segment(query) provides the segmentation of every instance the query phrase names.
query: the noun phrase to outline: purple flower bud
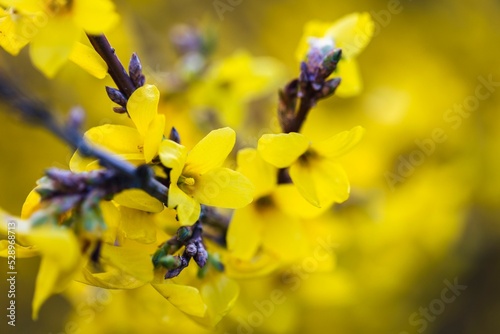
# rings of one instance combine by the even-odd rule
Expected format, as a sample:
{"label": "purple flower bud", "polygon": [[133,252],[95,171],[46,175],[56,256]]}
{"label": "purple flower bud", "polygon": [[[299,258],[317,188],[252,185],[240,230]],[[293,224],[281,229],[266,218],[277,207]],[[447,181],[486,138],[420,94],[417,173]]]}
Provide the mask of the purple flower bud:
{"label": "purple flower bud", "polygon": [[320,96],[318,96],[318,100],[320,98],[325,98],[333,94],[340,84],[341,80],[341,78],[335,78],[331,80],[325,82],[320,93]]}
{"label": "purple flower bud", "polygon": [[135,87],[138,88],[144,85],[145,83],[145,78],[142,71],[142,65],[136,53],[133,53],[129,64],[129,74],[132,81]]}
{"label": "purple flower bud", "polygon": [[208,258],[208,253],[205,249],[203,245],[200,243],[199,242],[196,255],[194,257],[195,262],[197,263],[200,268],[204,267],[207,262]]}
{"label": "purple flower bud", "polygon": [[119,114],[123,114],[127,113],[127,112],[126,108],[122,107],[114,107],[113,110],[114,112]]}
{"label": "purple flower bud", "polygon": [[197,248],[195,244],[194,243],[190,243],[186,245],[186,250],[185,248],[186,255],[191,256],[189,257],[193,257],[195,256],[197,252]]}
{"label": "purple flower bud", "polygon": [[180,144],[181,141],[180,136],[176,128],[174,127],[172,127],[169,135],[169,139],[179,144]]}
{"label": "purple flower bud", "polygon": [[81,129],[85,119],[85,113],[82,107],[75,107],[70,110],[70,112],[67,124],[68,128],[74,130],[72,129],[77,130]]}
{"label": "purple flower bud", "polygon": [[126,107],[127,103],[127,99],[120,90],[110,87],[106,86],[106,91],[108,96],[111,100],[112,101],[118,104],[123,107]]}

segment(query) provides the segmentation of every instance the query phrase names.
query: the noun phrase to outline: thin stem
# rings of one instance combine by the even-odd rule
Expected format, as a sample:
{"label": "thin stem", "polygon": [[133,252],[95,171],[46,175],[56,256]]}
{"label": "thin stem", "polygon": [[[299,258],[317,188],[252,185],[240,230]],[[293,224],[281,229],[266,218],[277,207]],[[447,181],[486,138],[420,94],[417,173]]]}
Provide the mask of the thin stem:
{"label": "thin stem", "polygon": [[299,108],[293,120],[289,124],[288,128],[283,132],[287,133],[294,132],[299,132],[302,126],[306,119],[309,112],[313,106],[314,102],[311,96],[310,92],[307,92],[304,97],[300,99]]}
{"label": "thin stem", "polygon": [[88,39],[94,48],[106,63],[108,66],[108,72],[117,86],[120,91],[125,95],[127,99],[132,95],[136,88],[133,83],[122,64],[116,55],[115,50],[111,46],[105,35],[91,35],[87,34]]}

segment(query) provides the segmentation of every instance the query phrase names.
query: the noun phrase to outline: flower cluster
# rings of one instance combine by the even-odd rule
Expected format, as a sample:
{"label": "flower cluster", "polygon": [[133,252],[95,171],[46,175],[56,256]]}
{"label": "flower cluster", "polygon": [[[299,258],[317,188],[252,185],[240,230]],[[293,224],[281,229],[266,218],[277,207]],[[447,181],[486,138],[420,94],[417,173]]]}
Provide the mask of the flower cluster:
{"label": "flower cluster", "polygon": [[[356,30],[373,26],[367,14],[352,14],[333,24],[309,23],[298,51],[301,63],[299,76],[279,91],[278,119],[282,129],[261,136],[254,147],[243,147],[242,140],[230,126],[240,126],[247,116],[244,106],[251,99],[263,96],[277,88],[276,80],[282,71],[278,65],[268,60],[253,58],[244,51],[197,73],[200,79],[180,83],[176,94],[184,94],[197,119],[210,119],[210,115],[219,113],[211,128],[186,125],[193,113],[180,117],[168,111],[173,104],[164,103],[159,87],[148,83],[137,55],[132,55],[127,74],[103,34],[118,23],[118,17],[110,0],[55,1],[0,1],[0,45],[14,56],[29,43],[32,63],[48,77],[53,77],[67,60],[72,60],[97,77],[104,77],[107,71],[118,88],[105,87],[109,98],[119,106],[114,108],[128,125],[107,124],[94,127],[81,134],[81,114],[75,111],[66,124],[60,125],[54,117],[29,102],[19,104],[21,97],[19,91],[0,88],[0,97],[25,116],[35,113],[39,122],[75,149],[67,170],[49,169],[28,197],[18,221],[19,233],[16,248],[19,256],[40,255],[42,259],[33,300],[33,317],[37,317],[41,305],[53,294],[64,291],[72,281],[109,289],[135,289],[149,284],[179,310],[203,326],[215,326],[234,304],[239,291],[235,278],[258,276],[289,264],[310,252],[303,219],[319,216],[334,204],[346,201],[350,191],[348,177],[338,160],[361,140],[364,130],[359,126],[330,136],[323,141],[313,142],[300,132],[307,116],[317,103],[338,91],[342,97],[359,93],[360,81],[354,59],[368,41],[354,48],[348,46]],[[9,215],[2,212],[0,231],[4,236]],[[86,33],[92,48],[80,40],[82,30]],[[346,90],[341,90],[340,77],[348,84]],[[6,245],[2,243],[0,249],[4,254]]]}

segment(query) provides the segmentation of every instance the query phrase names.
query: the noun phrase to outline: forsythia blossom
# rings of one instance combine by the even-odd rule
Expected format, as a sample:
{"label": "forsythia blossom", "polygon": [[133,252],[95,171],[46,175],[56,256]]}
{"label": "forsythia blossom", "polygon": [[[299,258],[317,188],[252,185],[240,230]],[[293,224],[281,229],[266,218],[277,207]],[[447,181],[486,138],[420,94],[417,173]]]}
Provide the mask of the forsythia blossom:
{"label": "forsythia blossom", "polygon": [[179,220],[183,225],[195,223],[200,214],[200,204],[226,208],[240,208],[252,202],[252,185],[249,180],[240,173],[221,166],[233,148],[235,141],[235,132],[229,128],[222,128],[211,132],[204,138],[189,152],[184,146],[170,140],[166,140],[161,143],[159,154],[162,164],[170,169],[170,182],[168,206],[177,210]]}
{"label": "forsythia blossom", "polygon": [[301,226],[298,217],[289,215],[282,209],[290,204],[281,199],[288,197],[277,191],[277,169],[263,160],[255,149],[248,148],[238,151],[238,170],[250,179],[255,186],[254,199],[253,203],[246,207],[236,210],[228,230],[227,242],[229,251],[237,258],[247,261],[252,260],[260,248],[275,258],[282,260],[290,260],[298,257],[301,252],[300,244],[302,240]]}
{"label": "forsythia blossom", "polygon": [[109,0],[0,0],[0,45],[13,55],[17,54],[26,44],[30,43],[30,56],[34,65],[48,77],[53,77],[62,66],[70,59],[97,77],[104,77],[106,73],[106,66],[96,55],[94,51],[79,42],[82,29],[89,34],[100,34],[107,31],[116,25],[119,17],[114,10],[114,4]]}
{"label": "forsythia blossom", "polygon": [[[124,159],[138,164],[143,163],[150,163],[158,153],[158,149],[163,138],[165,126],[165,116],[158,114],[157,110],[160,97],[158,89],[153,85],[146,85],[137,89],[130,97],[127,104],[127,109],[135,128],[127,126],[108,124],[94,127],[85,133],[85,138],[92,143],[104,148]],[[80,172],[99,168],[97,160],[82,158],[78,151],[73,156],[70,162],[70,168],[74,171]]]}
{"label": "forsythia blossom", "polygon": [[[85,138],[94,144],[104,148],[121,158],[136,164],[149,163],[158,153],[158,149],[162,140],[165,126],[165,117],[156,113],[160,96],[158,89],[152,85],[146,85],[137,89],[128,100],[127,107],[130,117],[136,128],[120,125],[108,124],[92,128],[85,133]],[[163,205],[155,199],[139,190],[127,190],[113,198],[119,203],[126,206],[151,212],[158,212],[163,209]],[[88,171],[99,168],[98,160],[82,158],[77,150],[70,161],[71,171],[78,172]]]}
{"label": "forsythia blossom", "polygon": [[315,206],[320,207],[328,206],[335,202],[341,203],[347,199],[349,194],[349,182],[344,170],[336,160],[349,151],[359,142],[364,132],[363,128],[358,126],[349,131],[345,131],[316,144],[311,142],[303,135],[298,133],[276,134],[268,134],[261,137],[258,144],[258,150],[264,160],[278,168],[289,168],[290,177],[303,197]]}

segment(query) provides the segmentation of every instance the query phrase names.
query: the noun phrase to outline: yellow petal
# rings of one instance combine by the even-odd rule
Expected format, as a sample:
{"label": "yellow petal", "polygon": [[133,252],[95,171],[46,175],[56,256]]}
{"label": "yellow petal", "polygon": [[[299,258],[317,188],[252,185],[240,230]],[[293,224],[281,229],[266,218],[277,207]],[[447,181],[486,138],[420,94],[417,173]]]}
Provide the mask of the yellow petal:
{"label": "yellow petal", "polygon": [[18,244],[14,244],[14,250],[10,249],[9,248],[9,241],[7,240],[0,240],[0,257],[2,257],[6,258],[15,254],[16,259],[17,258],[28,258],[40,255],[40,254],[37,248],[33,246],[29,246],[25,247]]}
{"label": "yellow petal", "polygon": [[207,306],[203,300],[198,289],[190,286],[175,284],[169,281],[165,281],[161,284],[152,284],[153,287],[173,305],[186,314],[198,317],[204,317],[207,310]]}
{"label": "yellow petal", "polygon": [[225,272],[229,277],[239,279],[244,279],[268,276],[271,273],[279,266],[279,262],[277,258],[265,252],[259,253],[249,261],[244,261],[235,257],[231,256],[227,258],[226,263]]}
{"label": "yellow petal", "polygon": [[[105,125],[94,127],[88,130],[84,135],[85,139],[98,146],[118,155],[123,159],[129,161],[134,160],[144,162],[143,144],[143,138],[136,129],[130,127],[119,125],[105,124]],[[98,164],[90,165],[97,160],[90,158],[83,158],[80,154],[78,149],[73,155],[69,164],[70,169],[74,172],[81,172],[98,168]]]}
{"label": "yellow petal", "polygon": [[28,195],[23,205],[21,212],[21,218],[23,219],[27,219],[36,211],[40,208],[40,205],[41,197],[38,192],[34,188]]}
{"label": "yellow petal", "polygon": [[70,60],[79,66],[90,74],[99,79],[102,79],[106,76],[108,68],[105,62],[94,49],[91,48],[84,44],[77,42],[74,46],[73,50],[69,56],[69,60]]}
{"label": "yellow petal", "polygon": [[[12,55],[17,55],[23,47],[29,43],[34,34],[27,34],[24,29],[29,26],[34,26],[33,21],[29,17],[12,14],[0,7],[0,46]],[[15,19],[12,15],[16,15]]]}
{"label": "yellow petal", "polygon": [[290,261],[298,259],[304,250],[304,243],[303,232],[299,219],[287,216],[278,210],[273,210],[272,216],[267,217],[268,222],[265,226],[262,236],[262,240],[263,248],[282,260],[286,261]]}
{"label": "yellow petal", "polygon": [[57,72],[68,60],[76,41],[78,41],[80,35],[80,31],[72,22],[70,17],[66,16],[62,17],[56,17],[48,21],[47,25],[43,27],[32,41],[30,47],[30,56],[34,65],[45,75],[50,78],[54,77]]}
{"label": "yellow petal", "polygon": [[254,193],[253,197],[256,198],[269,194],[276,187],[277,179],[277,169],[263,160],[258,153],[256,149],[252,148],[247,148],[238,151],[237,160],[237,164],[238,166],[237,171],[241,173],[249,179],[254,186]]}
{"label": "yellow petal", "polygon": [[115,11],[115,7],[113,2],[109,0],[72,0],[72,11],[75,22],[88,33],[93,34],[100,34],[107,31],[116,25],[119,20],[119,16]]}
{"label": "yellow petal", "polygon": [[140,280],[116,268],[108,267],[105,272],[95,273],[91,272],[88,268],[84,268],[78,273],[74,279],[76,281],[88,285],[109,289],[136,289],[145,285],[145,281]]}
{"label": "yellow petal", "polygon": [[81,260],[80,247],[76,238],[71,231],[64,229],[39,228],[33,230],[29,235],[29,241],[38,248],[42,256],[42,260],[40,266],[36,282],[35,292],[32,303],[33,311],[32,318],[37,319],[39,308],[52,294],[61,292],[69,283],[81,267]]}
{"label": "yellow petal", "polygon": [[239,259],[246,260],[250,260],[256,253],[261,242],[261,236],[263,227],[259,216],[257,215],[252,205],[244,208],[236,210],[229,225],[227,236],[227,245],[231,255]]}
{"label": "yellow petal", "polygon": [[321,155],[325,157],[332,158],[336,158],[341,156],[352,150],[354,146],[356,146],[362,138],[365,131],[363,127],[357,126],[348,131],[344,131],[333,136],[317,144],[312,144],[312,149]]}
{"label": "yellow petal", "polygon": [[103,236],[103,242],[111,244],[114,244],[117,238],[117,231],[120,221],[121,217],[120,216],[120,212],[117,207],[113,201],[101,201],[99,205],[100,205],[101,210],[104,220],[106,224],[106,229]]}
{"label": "yellow petal", "polygon": [[310,144],[309,140],[301,134],[291,132],[293,133],[281,134],[266,134],[261,137],[258,142],[258,151],[262,158],[262,159],[278,168],[284,168],[289,166],[301,156],[308,148]]}
{"label": "yellow petal", "polygon": [[[248,101],[271,94],[277,90],[284,79],[284,67],[275,59],[268,57],[253,57],[248,51],[238,50],[231,55],[218,62],[214,62],[207,70],[202,78],[196,82],[189,91],[190,104],[198,108],[216,110],[220,124],[236,127],[240,126],[247,113]],[[246,80],[241,80],[242,76]]]}
{"label": "yellow petal", "polygon": [[129,114],[137,129],[142,136],[146,136],[148,130],[151,123],[156,117],[160,94],[156,86],[152,85],[145,85],[134,91],[127,103],[127,109]]}
{"label": "yellow petal", "polygon": [[[19,254],[16,253],[16,256],[20,254],[24,252],[28,255],[37,248],[32,248],[27,237],[31,229],[31,225],[29,221],[23,220],[16,217],[11,216],[5,212],[0,208],[0,238],[5,239],[0,241],[1,245],[0,248],[1,252],[5,252],[1,256],[13,255],[8,253],[9,244],[14,246],[21,251]],[[28,245],[28,247],[24,247],[24,245]]]}
{"label": "yellow petal", "polygon": [[231,151],[235,143],[236,137],[235,131],[228,127],[214,130],[208,134],[199,142],[195,146],[189,153],[186,162],[186,168],[185,172],[189,174],[202,174],[216,167],[220,167]]}
{"label": "yellow petal", "polygon": [[290,167],[289,172],[291,178],[293,182],[297,188],[304,198],[310,202],[314,206],[320,207],[320,203],[318,197],[315,184],[311,175],[311,168],[307,165],[300,163],[295,163]]}
{"label": "yellow petal", "polygon": [[192,193],[195,199],[201,203],[207,205],[225,208],[240,208],[246,206],[251,202],[254,189],[252,183],[242,174],[227,168],[220,167],[211,170],[200,176],[195,178],[196,182]]}
{"label": "yellow petal", "polygon": [[40,15],[43,15],[38,12],[42,12],[44,9],[44,4],[42,1],[36,0],[1,0],[0,3],[2,5],[5,7],[12,7],[21,12],[28,13],[36,13]]}
{"label": "yellow petal", "polygon": [[178,179],[184,167],[187,155],[187,149],[182,145],[170,140],[165,140],[161,142],[159,150],[159,156],[162,163],[165,166],[172,169],[170,173],[170,179],[173,184],[177,184]]}
{"label": "yellow petal", "polygon": [[144,139],[144,155],[146,163],[151,162],[158,154],[159,147],[161,142],[163,138],[165,126],[165,115],[157,115],[151,123]]}
{"label": "yellow petal", "polygon": [[[9,234],[11,239],[15,232],[15,242],[20,246],[27,246],[29,249],[31,245],[27,236],[28,236],[31,230],[31,223],[27,220],[23,220],[16,217],[13,217],[4,212],[0,208],[0,236],[4,239],[8,239]],[[30,251],[27,248],[26,251]]]}
{"label": "yellow petal", "polygon": [[121,125],[105,124],[105,125],[94,127],[88,130],[83,136],[92,143],[104,148],[114,153],[120,154],[137,153],[141,153],[141,148],[143,144],[143,139],[137,130],[131,127]]}
{"label": "yellow petal", "polygon": [[327,206],[319,208],[313,205],[302,196],[295,185],[291,184],[284,184],[278,186],[273,193],[273,199],[278,207],[286,214],[292,217],[298,217],[308,219],[310,219],[318,216],[325,212],[328,208]]}
{"label": "yellow petal", "polygon": [[201,211],[200,203],[193,198],[182,191],[177,185],[171,184],[168,195],[168,208],[176,209],[178,221],[182,225],[191,225],[197,221]]}
{"label": "yellow petal", "polygon": [[157,213],[162,211],[164,207],[162,203],[145,192],[139,189],[131,189],[121,192],[112,199],[119,204],[129,208],[146,211],[147,212]]}
{"label": "yellow petal", "polygon": [[206,317],[201,323],[207,326],[213,327],[231,310],[239,295],[239,285],[234,281],[221,274],[219,274],[201,287],[201,295],[203,299],[208,307]]}
{"label": "yellow petal", "polygon": [[98,161],[92,158],[85,158],[81,155],[79,150],[77,150],[73,155],[70,160],[69,165],[70,170],[73,172],[82,172],[94,170],[100,168],[100,165]]}
{"label": "yellow petal", "polygon": [[107,264],[127,274],[144,283],[147,283],[152,281],[154,277],[154,267],[152,263],[151,258],[147,251],[135,248],[119,247],[106,244],[103,244],[101,251],[102,260]]}
{"label": "yellow petal", "polygon": [[333,38],[337,46],[343,49],[343,57],[348,58],[356,57],[366,46],[370,41],[373,35],[374,29],[374,23],[369,13],[366,12],[362,13],[353,13],[345,16],[338,20],[326,31],[325,35]]}
{"label": "yellow petal", "polygon": [[360,94],[363,88],[363,84],[361,76],[359,72],[357,61],[354,59],[341,59],[338,65],[335,75],[341,78],[342,80],[341,84],[338,87],[334,93],[338,96],[344,98],[355,96]]}
{"label": "yellow petal", "polygon": [[310,169],[315,184],[318,197],[322,207],[331,205],[333,202],[340,203],[344,202],[349,197],[350,187],[348,178],[343,168],[337,163],[322,158],[320,161],[313,163]]}
{"label": "yellow petal", "polygon": [[[98,160],[94,160],[91,158],[84,158],[80,155],[80,151],[78,149],[70,160],[69,166],[71,171],[76,172],[83,172],[97,170],[102,168]],[[129,154],[121,154],[115,155],[116,157],[127,161],[136,166],[138,166],[145,163],[144,154],[140,153],[133,153]]]}
{"label": "yellow petal", "polygon": [[151,214],[143,211],[132,209],[125,207],[120,207],[120,221],[121,223],[119,227],[120,232],[123,237],[140,242],[141,243],[148,244],[156,242],[156,226],[152,219]]}

